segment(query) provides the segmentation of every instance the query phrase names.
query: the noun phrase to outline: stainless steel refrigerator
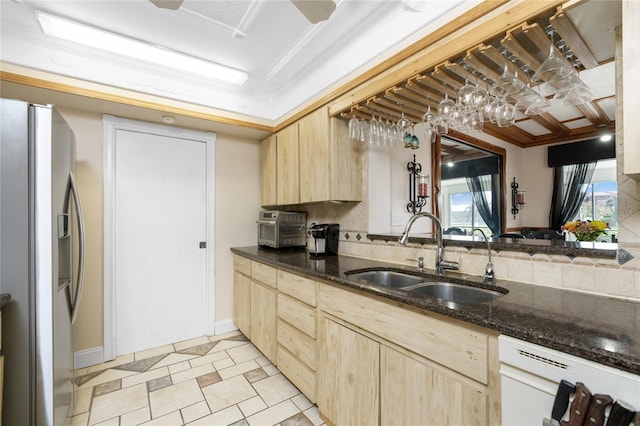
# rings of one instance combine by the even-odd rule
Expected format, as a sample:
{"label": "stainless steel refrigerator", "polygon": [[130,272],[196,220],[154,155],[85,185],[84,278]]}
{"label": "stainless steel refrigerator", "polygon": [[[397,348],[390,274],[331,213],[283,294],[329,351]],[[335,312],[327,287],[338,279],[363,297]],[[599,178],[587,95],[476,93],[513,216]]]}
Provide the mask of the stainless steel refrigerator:
{"label": "stainless steel refrigerator", "polygon": [[82,287],[84,240],[81,208],[74,175],[75,155],[75,141],[73,133],[60,114],[53,107],[34,105],[14,100],[0,99],[0,293],[9,293],[12,300],[2,308],[2,345],[5,361],[3,424],[8,425],[68,425],[72,414],[74,398],[73,367],[73,325],[78,310]]}

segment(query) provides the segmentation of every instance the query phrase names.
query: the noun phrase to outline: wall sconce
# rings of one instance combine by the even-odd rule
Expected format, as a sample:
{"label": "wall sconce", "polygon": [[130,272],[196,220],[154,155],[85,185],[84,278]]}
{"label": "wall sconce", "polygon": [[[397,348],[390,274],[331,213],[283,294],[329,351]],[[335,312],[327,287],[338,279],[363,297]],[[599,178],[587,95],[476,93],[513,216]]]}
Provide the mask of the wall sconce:
{"label": "wall sconce", "polygon": [[409,201],[407,205],[407,211],[410,213],[415,214],[421,211],[422,207],[426,204],[427,199],[429,196],[429,175],[421,175],[422,168],[421,164],[416,162],[416,156],[413,154],[413,160],[407,164],[407,169],[409,172]]}
{"label": "wall sconce", "polygon": [[520,210],[524,209],[525,201],[525,191],[521,191],[517,189],[519,185],[517,184],[515,176],[511,184],[512,192],[512,209],[511,211],[515,219]]}

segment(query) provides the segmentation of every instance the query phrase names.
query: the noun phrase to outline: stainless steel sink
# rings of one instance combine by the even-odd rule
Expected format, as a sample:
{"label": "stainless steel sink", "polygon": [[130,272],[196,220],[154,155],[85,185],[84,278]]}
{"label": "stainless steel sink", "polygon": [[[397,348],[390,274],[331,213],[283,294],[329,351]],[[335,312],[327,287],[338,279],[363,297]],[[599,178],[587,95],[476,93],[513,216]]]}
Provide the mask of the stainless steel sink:
{"label": "stainless steel sink", "polygon": [[448,282],[437,281],[426,276],[418,276],[404,273],[392,270],[375,270],[363,271],[353,270],[346,273],[347,277],[359,280],[363,280],[375,285],[403,290],[415,295],[421,295],[438,299],[442,301],[456,303],[466,303],[470,304],[488,302],[492,301],[501,297],[508,291],[497,286],[496,289],[486,288]]}
{"label": "stainless steel sink", "polygon": [[410,293],[424,295],[451,302],[460,303],[479,303],[488,302],[501,297],[505,294],[494,290],[446,282],[433,282],[424,285],[412,287],[411,289],[407,289]]}
{"label": "stainless steel sink", "polygon": [[395,288],[402,288],[412,286],[424,282],[426,279],[416,276],[388,270],[375,270],[373,271],[358,272],[352,273],[347,272],[347,277],[355,279],[364,280],[377,285]]}

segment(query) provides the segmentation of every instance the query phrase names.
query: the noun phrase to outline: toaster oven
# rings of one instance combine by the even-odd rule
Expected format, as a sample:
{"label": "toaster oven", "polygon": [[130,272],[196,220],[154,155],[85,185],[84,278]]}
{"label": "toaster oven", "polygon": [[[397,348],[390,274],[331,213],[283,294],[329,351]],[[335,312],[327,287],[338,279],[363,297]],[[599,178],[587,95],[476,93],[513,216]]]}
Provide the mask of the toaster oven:
{"label": "toaster oven", "polygon": [[275,248],[296,247],[302,247],[306,246],[306,212],[261,211],[257,222],[258,226],[258,245]]}

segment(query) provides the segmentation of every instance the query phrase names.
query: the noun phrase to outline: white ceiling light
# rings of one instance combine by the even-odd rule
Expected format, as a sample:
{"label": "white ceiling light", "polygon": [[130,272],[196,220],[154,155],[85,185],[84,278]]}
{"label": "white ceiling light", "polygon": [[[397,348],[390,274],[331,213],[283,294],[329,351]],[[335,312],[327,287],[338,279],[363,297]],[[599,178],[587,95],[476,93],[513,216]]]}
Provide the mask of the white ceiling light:
{"label": "white ceiling light", "polygon": [[600,141],[603,142],[607,142],[611,141],[613,137],[612,136],[610,133],[605,133],[600,136]]}
{"label": "white ceiling light", "polygon": [[37,17],[42,29],[45,34],[65,39],[74,42],[141,60],[166,67],[173,68],[183,72],[195,73],[207,77],[243,86],[249,76],[246,72],[235,69],[194,57],[164,49],[85,25],[38,11]]}

